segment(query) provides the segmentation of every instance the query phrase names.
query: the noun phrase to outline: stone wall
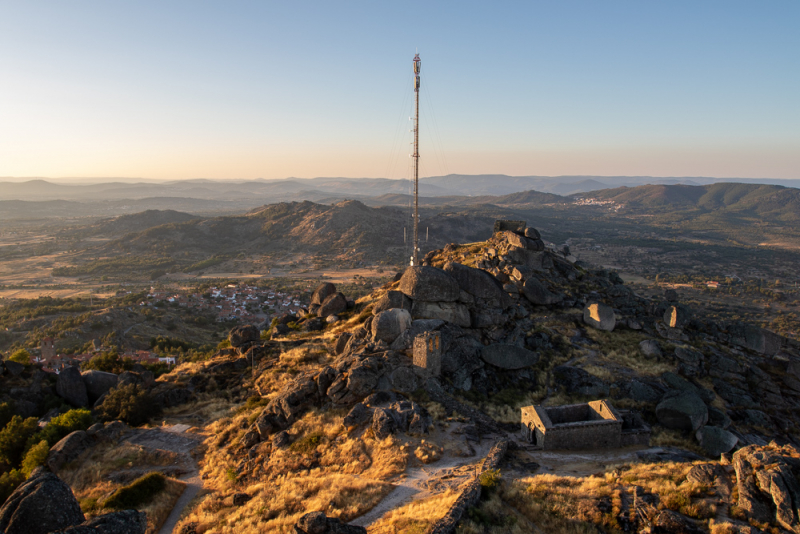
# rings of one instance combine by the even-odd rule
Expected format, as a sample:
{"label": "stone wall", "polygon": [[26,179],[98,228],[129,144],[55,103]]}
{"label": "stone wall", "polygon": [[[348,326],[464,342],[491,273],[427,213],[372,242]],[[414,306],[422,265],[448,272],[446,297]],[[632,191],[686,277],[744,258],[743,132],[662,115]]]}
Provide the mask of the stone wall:
{"label": "stone wall", "polygon": [[[585,422],[566,423],[547,430],[545,434],[541,435],[541,445],[545,450],[562,449],[581,449],[614,448],[620,448],[622,421],[591,421]],[[540,432],[537,428],[537,445]]]}
{"label": "stone wall", "polygon": [[[531,406],[522,408],[522,431],[527,440],[547,450],[566,449],[619,448],[622,444],[623,417],[604,399],[587,403],[554,407]],[[632,429],[625,441],[640,444],[645,438],[636,433],[641,429]],[[649,442],[649,431],[646,438]]]}
{"label": "stone wall", "polygon": [[418,367],[425,369],[431,376],[438,377],[441,371],[441,362],[442,348],[441,333],[437,331],[429,331],[418,335],[414,340],[413,347],[413,364]]}
{"label": "stone wall", "polygon": [[[477,504],[481,495],[481,488],[479,476],[463,485],[459,488],[461,493],[456,501],[442,518],[435,523],[431,528],[427,530],[427,534],[449,534],[455,531],[457,525],[464,513],[471,507]],[[489,469],[497,469],[506,454],[509,443],[509,440],[502,440],[493,446],[481,465],[481,473]]]}

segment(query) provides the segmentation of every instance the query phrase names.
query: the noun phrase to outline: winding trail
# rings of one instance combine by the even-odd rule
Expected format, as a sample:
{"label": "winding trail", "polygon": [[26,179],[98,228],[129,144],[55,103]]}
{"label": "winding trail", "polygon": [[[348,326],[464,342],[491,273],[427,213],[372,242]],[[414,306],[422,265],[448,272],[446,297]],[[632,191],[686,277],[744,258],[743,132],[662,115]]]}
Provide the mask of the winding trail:
{"label": "winding trail", "polygon": [[202,481],[195,465],[195,470],[183,476],[178,479],[187,483],[186,487],[159,531],[159,534],[172,534],[177,524],[181,517],[182,513],[186,507],[203,487]]}

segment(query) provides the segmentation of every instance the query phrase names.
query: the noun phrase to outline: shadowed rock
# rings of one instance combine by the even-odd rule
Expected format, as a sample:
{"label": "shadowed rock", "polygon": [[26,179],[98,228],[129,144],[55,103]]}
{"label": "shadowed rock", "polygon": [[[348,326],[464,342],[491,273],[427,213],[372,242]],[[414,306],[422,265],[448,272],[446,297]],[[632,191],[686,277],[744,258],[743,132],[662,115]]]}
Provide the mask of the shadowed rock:
{"label": "shadowed rock", "polygon": [[551,305],[563,301],[563,295],[553,293],[546,288],[537,278],[530,278],[524,283],[522,291],[525,297],[532,303],[538,305]]}
{"label": "shadowed rock", "polygon": [[400,308],[393,308],[381,312],[374,316],[371,324],[372,336],[375,341],[383,341],[390,345],[393,342],[405,331],[411,327],[412,322],[411,315],[407,310]]}
{"label": "shadowed rock", "polygon": [[87,394],[86,387],[82,379],[81,374],[78,368],[73,366],[65,369],[61,371],[57,378],[56,389],[57,394],[76,407],[87,407],[89,404],[89,399]]}
{"label": "shadowed rock", "polygon": [[259,340],[260,338],[260,332],[256,326],[252,325],[243,325],[232,328],[229,334],[229,340],[232,347],[236,348]]}
{"label": "shadowed rock", "polygon": [[401,308],[410,311],[412,305],[411,301],[406,295],[399,291],[387,291],[375,304],[372,311],[373,315],[376,315],[382,311],[383,311],[395,308]]}
{"label": "shadowed rock", "polygon": [[538,354],[518,346],[503,344],[494,344],[483,347],[480,353],[481,357],[485,362],[500,368],[512,370],[527,367],[534,365],[538,362],[539,358]]}
{"label": "shadowed rock", "polygon": [[664,426],[668,428],[680,430],[695,431],[708,422],[708,411],[706,406],[702,399],[694,393],[687,391],[668,393],[660,403],[656,406],[656,415],[660,423]]}
{"label": "shadowed rock", "polygon": [[81,453],[92,445],[92,438],[84,431],[79,430],[71,433],[63,438],[51,448],[47,460],[47,465],[51,470],[56,471],[65,463],[75,460]]}
{"label": "shadowed rock", "polygon": [[311,303],[309,304],[319,306],[330,296],[336,293],[336,286],[331,283],[324,283],[316,287],[313,293],[312,292]]}
{"label": "shadowed rock", "polygon": [[145,534],[147,527],[147,522],[146,513],[133,510],[125,510],[97,516],[79,525],[73,526],[66,529],[51,533],[52,534]]}
{"label": "shadowed rock", "polygon": [[603,303],[590,303],[585,308],[583,314],[583,319],[586,324],[594,328],[606,331],[613,331],[616,324],[616,320],[613,308]]}
{"label": "shadowed rock", "polygon": [[104,394],[117,385],[118,381],[117,374],[94,370],[91,370],[81,373],[82,379],[86,388],[90,403],[94,403]]}
{"label": "shadowed rock", "polygon": [[85,519],[78,503],[69,486],[54,474],[39,468],[11,494],[0,510],[0,532],[7,534],[46,534],[82,523]]}
{"label": "shadowed rock", "polygon": [[412,317],[415,319],[437,319],[451,323],[463,327],[467,327],[471,326],[471,317],[468,308],[464,304],[456,302],[428,302],[420,300],[415,300],[412,309]]}
{"label": "shadowed rock", "polygon": [[729,452],[735,447],[738,442],[738,438],[730,432],[721,428],[712,426],[705,426],[697,430],[696,437],[701,446],[709,457],[719,457],[721,454]]}
{"label": "shadowed rock", "polygon": [[342,293],[334,293],[336,294],[329,295],[318,308],[316,313],[318,316],[323,318],[344,312],[347,308],[347,301],[345,297]]}

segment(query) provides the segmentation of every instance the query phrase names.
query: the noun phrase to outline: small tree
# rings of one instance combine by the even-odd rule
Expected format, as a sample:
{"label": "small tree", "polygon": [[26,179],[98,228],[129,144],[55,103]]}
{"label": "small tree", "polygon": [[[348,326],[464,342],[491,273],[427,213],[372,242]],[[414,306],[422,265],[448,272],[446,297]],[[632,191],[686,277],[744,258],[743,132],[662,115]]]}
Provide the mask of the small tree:
{"label": "small tree", "polygon": [[104,401],[97,410],[100,417],[105,420],[113,420],[120,419],[133,426],[138,426],[147,422],[150,417],[157,416],[160,412],[160,408],[148,391],[137,384],[130,384],[110,389]]}
{"label": "small tree", "polygon": [[34,469],[45,464],[50,448],[47,441],[43,440],[28,450],[28,451],[22,461],[21,470],[25,477],[28,478]]}
{"label": "small tree", "polygon": [[11,361],[25,365],[31,364],[31,356],[29,352],[25,349],[19,349],[12,354],[8,359]]}
{"label": "small tree", "polygon": [[0,464],[5,464],[10,468],[15,468],[20,464],[29,438],[38,430],[38,420],[34,417],[24,419],[16,414],[0,433]]}

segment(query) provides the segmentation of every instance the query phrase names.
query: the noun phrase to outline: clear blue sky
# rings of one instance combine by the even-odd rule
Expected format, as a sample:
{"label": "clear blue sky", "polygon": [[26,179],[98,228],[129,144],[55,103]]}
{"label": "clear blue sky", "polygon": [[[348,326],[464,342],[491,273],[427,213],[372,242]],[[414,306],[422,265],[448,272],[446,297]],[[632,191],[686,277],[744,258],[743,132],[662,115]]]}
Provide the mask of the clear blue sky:
{"label": "clear blue sky", "polygon": [[406,176],[411,98],[411,58],[419,48],[423,74],[421,141],[425,176],[447,172],[528,175],[573,174],[800,178],[800,1],[677,1],[419,2],[236,2],[0,1],[0,176],[194,178],[265,178],[329,176]]}

